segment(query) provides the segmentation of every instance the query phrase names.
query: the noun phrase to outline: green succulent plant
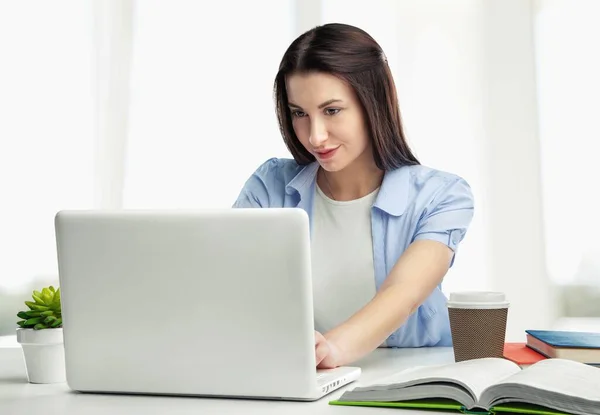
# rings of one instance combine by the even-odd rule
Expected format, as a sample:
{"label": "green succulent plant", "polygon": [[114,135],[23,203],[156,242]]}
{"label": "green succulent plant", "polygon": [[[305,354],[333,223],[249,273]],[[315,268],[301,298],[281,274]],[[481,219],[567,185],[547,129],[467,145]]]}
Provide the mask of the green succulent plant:
{"label": "green succulent plant", "polygon": [[52,286],[43,288],[41,292],[34,290],[32,297],[34,301],[25,301],[25,305],[30,309],[26,311],[20,311],[17,315],[21,320],[16,323],[22,328],[32,328],[36,330],[62,327],[61,301],[60,288],[56,289]]}

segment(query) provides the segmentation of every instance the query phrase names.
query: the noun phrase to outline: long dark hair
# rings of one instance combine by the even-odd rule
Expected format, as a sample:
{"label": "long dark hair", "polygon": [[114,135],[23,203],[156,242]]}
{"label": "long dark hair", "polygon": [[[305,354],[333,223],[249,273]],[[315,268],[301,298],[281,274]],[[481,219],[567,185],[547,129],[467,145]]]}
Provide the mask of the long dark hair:
{"label": "long dark hair", "polygon": [[384,53],[378,43],[366,32],[356,27],[344,24],[333,23],[316,27],[306,32],[293,41],[283,56],[275,79],[274,90],[279,127],[285,143],[297,163],[304,165],[315,161],[314,156],[307,151],[298,139],[293,129],[285,83],[287,76],[297,72],[321,72],[331,74],[341,79],[353,88],[360,102],[367,121],[367,126],[372,141],[374,160],[379,169],[390,170],[406,165],[420,164],[409,148],[403,130],[395,84]]}

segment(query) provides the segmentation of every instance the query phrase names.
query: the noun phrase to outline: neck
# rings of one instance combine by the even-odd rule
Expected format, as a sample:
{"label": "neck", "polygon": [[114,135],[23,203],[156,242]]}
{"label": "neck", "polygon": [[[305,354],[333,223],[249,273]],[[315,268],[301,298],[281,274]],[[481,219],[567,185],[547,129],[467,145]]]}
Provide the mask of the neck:
{"label": "neck", "polygon": [[329,196],[335,200],[342,201],[348,201],[361,198],[371,193],[380,186],[383,179],[384,172],[377,167],[374,162],[370,163],[361,163],[357,159],[355,162],[340,171],[330,172],[324,170],[320,167],[317,179],[318,183],[321,189],[325,189]]}

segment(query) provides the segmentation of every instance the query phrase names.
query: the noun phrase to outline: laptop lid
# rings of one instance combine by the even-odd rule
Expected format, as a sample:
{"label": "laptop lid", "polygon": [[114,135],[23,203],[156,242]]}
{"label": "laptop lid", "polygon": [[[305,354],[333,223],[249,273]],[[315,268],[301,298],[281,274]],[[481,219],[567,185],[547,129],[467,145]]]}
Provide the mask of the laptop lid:
{"label": "laptop lid", "polygon": [[233,209],[194,211],[109,210],[93,211],[60,211],[55,219],[60,284],[62,293],[65,354],[68,385],[74,390],[100,392],[299,398],[316,397],[309,224],[307,215],[302,209],[281,209]]}

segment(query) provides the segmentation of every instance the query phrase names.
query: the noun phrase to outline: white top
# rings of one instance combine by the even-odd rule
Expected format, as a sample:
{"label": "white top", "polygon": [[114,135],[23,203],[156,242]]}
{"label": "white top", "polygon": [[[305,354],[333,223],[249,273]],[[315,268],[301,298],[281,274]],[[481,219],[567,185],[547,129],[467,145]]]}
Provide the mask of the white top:
{"label": "white top", "polygon": [[371,208],[379,189],[359,199],[348,201],[335,201],[326,196],[317,185],[313,210],[312,236],[311,240],[315,325],[316,331],[326,332],[344,322],[371,300],[376,293],[373,259],[371,224]]}

